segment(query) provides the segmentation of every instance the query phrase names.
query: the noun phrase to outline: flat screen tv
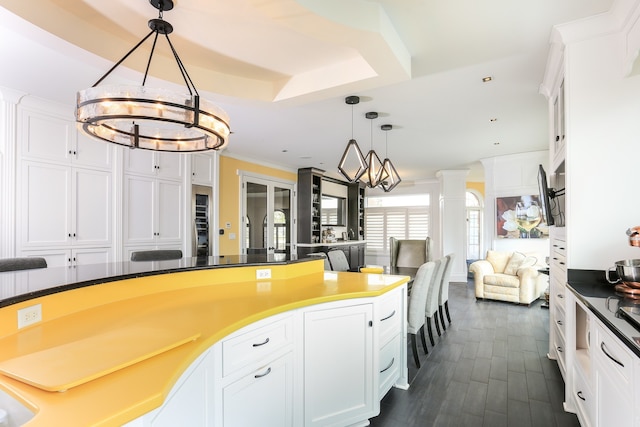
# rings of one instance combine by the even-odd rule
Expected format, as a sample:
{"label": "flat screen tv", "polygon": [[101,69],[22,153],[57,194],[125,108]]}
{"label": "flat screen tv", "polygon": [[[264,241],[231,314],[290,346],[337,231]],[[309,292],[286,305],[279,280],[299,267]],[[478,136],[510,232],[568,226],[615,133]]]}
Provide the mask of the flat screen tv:
{"label": "flat screen tv", "polygon": [[547,179],[545,171],[542,165],[539,165],[538,175],[539,197],[547,224],[550,226],[555,225],[554,218],[551,211],[551,200],[554,196],[553,191],[548,187],[547,183]]}

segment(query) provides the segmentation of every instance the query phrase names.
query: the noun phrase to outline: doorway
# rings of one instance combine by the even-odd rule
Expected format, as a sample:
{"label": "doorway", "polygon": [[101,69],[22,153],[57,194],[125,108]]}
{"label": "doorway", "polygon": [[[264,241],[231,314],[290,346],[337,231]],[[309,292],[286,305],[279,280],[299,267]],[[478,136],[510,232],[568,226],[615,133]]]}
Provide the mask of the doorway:
{"label": "doorway", "polygon": [[288,257],[292,252],[292,244],[295,240],[294,229],[294,183],[243,174],[242,185],[242,197],[243,205],[241,210],[242,222],[242,254],[277,254],[283,257]]}

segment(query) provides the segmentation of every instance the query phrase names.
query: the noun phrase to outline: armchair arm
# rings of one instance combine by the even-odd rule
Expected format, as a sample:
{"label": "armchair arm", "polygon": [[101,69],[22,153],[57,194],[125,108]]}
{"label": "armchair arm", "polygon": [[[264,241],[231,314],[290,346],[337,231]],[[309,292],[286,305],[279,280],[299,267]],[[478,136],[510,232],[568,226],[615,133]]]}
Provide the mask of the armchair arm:
{"label": "armchair arm", "polygon": [[520,293],[519,298],[520,302],[528,304],[535,300],[540,295],[536,295],[538,278],[539,274],[537,267],[527,267],[523,268],[520,268],[516,271],[520,281]]}
{"label": "armchair arm", "polygon": [[492,265],[489,261],[485,260],[479,260],[474,262],[470,265],[469,269],[474,275],[475,290],[477,298],[484,298],[484,275],[494,274],[494,270]]}

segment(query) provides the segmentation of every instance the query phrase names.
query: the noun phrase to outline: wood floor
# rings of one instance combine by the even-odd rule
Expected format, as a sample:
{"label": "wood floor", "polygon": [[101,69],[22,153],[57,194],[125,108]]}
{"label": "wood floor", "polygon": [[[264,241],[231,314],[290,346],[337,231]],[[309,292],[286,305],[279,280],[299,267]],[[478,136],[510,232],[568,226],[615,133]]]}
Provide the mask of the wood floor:
{"label": "wood floor", "polygon": [[498,427],[502,426],[527,427],[580,426],[576,416],[563,411],[564,384],[555,361],[548,360],[546,356],[548,349],[549,312],[536,302],[529,307],[494,301],[476,301],[472,281],[468,283],[451,283],[449,301],[452,323],[440,338],[436,336],[435,348],[429,347],[429,355],[425,356],[419,346],[422,368],[416,372],[413,359],[409,351],[409,375],[412,379],[410,389],[406,391],[393,388],[381,403],[381,414],[370,422],[375,427],[472,426]]}

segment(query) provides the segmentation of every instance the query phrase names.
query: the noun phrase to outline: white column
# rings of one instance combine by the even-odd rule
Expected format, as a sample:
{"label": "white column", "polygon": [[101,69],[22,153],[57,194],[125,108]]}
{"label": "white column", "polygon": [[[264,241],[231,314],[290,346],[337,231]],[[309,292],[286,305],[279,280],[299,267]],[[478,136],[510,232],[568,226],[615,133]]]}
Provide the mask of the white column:
{"label": "white column", "polygon": [[468,174],[469,170],[443,170],[436,173],[438,179],[440,184],[440,195],[439,199],[442,254],[446,255],[453,252],[455,256],[451,272],[451,282],[467,282],[466,261],[466,178]]}
{"label": "white column", "polygon": [[0,86],[0,237],[0,258],[15,257],[16,239],[15,219],[16,211],[15,207],[16,171],[17,111],[18,104],[25,93]]}

